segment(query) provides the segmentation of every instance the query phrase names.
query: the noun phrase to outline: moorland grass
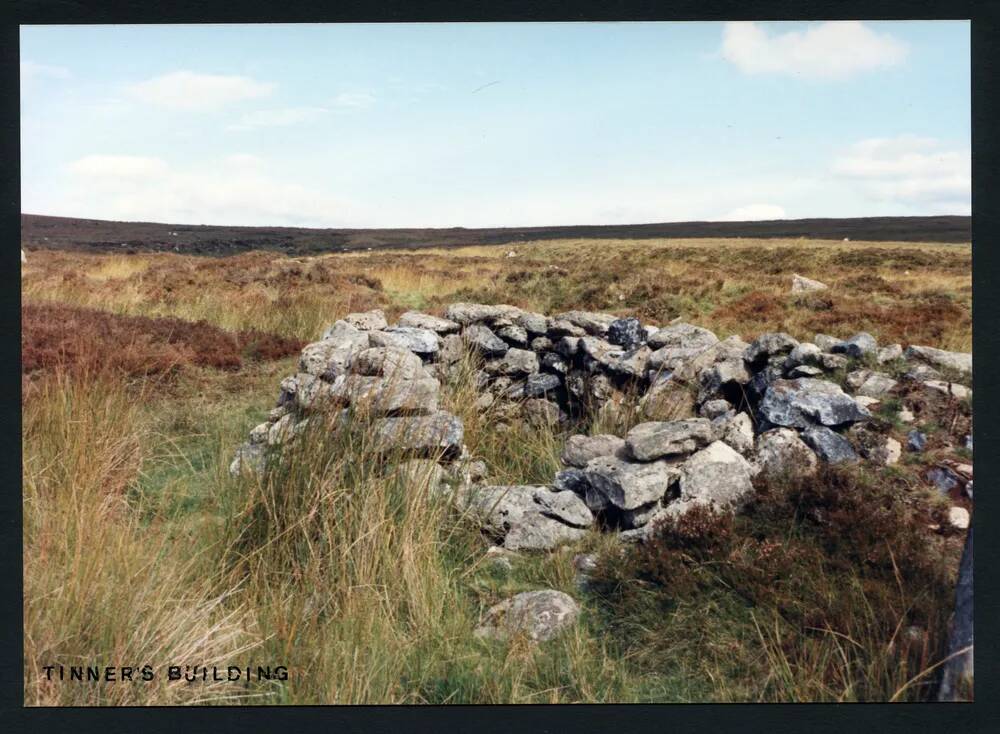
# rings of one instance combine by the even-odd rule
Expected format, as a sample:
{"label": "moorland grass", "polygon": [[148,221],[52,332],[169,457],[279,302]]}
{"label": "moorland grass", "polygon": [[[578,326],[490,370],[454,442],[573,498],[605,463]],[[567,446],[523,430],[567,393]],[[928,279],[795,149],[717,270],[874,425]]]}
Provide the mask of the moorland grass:
{"label": "moorland grass", "polygon": [[[25,701],[30,705],[161,704],[207,701],[281,703],[476,703],[649,701],[921,700],[929,697],[942,650],[961,538],[927,531],[943,513],[907,461],[877,476],[825,475],[809,486],[786,481],[758,487],[759,502],[724,535],[702,527],[702,545],[669,534],[640,552],[595,531],[566,551],[516,557],[506,572],[485,557],[491,540],[417,480],[402,480],[359,419],[345,432],[312,425],[309,438],[262,479],[231,479],[226,471],[234,448],[266,413],[280,377],[295,371],[294,359],[247,359],[225,372],[189,359],[164,377],[101,367],[109,359],[91,353],[87,369],[71,369],[57,360],[38,369],[24,401]],[[780,328],[806,338],[816,329],[838,334],[865,328],[880,338],[967,349],[971,336],[968,247],[880,245],[798,242],[728,243],[722,252],[718,242],[568,242],[516,245],[517,257],[504,259],[500,248],[282,258],[264,252],[213,261],[167,254],[116,259],[67,253],[34,253],[22,282],[26,302],[81,305],[126,315],[202,319],[233,332],[250,329],[307,339],[347,311],[382,306],[391,317],[412,306],[435,310],[456,299],[504,301],[547,312],[580,307],[638,314],[662,322],[677,315],[725,333],[750,334]],[[568,431],[622,431],[639,418],[628,410],[550,430],[516,425],[500,433],[498,413],[476,410],[471,359],[443,389],[444,407],[463,418],[469,452],[486,463],[492,482],[545,483],[559,467],[558,454]],[[290,679],[243,686],[66,686],[45,682],[43,665],[167,661],[289,665]],[[584,614],[569,634],[542,645],[480,641],[471,633],[484,610],[514,593],[543,587],[561,589],[580,601]],[[831,283],[830,295],[794,299],[787,293],[791,270]],[[571,559],[582,551],[602,558],[598,579],[578,588]]]}

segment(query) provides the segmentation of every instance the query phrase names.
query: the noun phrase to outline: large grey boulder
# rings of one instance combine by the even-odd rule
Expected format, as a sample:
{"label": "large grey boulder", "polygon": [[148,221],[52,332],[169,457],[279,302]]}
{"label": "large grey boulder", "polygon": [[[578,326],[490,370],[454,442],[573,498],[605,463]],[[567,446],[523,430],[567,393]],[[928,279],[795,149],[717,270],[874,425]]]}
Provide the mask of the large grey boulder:
{"label": "large grey boulder", "polygon": [[397,347],[373,347],[361,351],[355,357],[350,370],[357,375],[376,376],[382,376],[399,380],[408,380],[426,376],[421,359],[411,351]]}
{"label": "large grey boulder", "polygon": [[550,338],[555,339],[566,336],[579,338],[587,334],[586,330],[566,320],[558,318],[553,318],[548,320],[546,333]]}
{"label": "large grey boulder", "polygon": [[464,431],[462,421],[448,412],[440,410],[427,416],[402,416],[385,418],[376,422],[374,428],[377,437],[385,447],[422,455],[440,455],[453,457],[461,454]]}
{"label": "large grey boulder", "polygon": [[666,347],[678,347],[701,350],[718,342],[718,338],[714,333],[707,329],[690,324],[681,322],[664,327],[649,336],[647,342],[650,347],[656,350]]}
{"label": "large grey boulder", "polygon": [[431,413],[437,410],[440,384],[435,378],[401,379],[395,376],[371,376],[352,374],[345,377],[335,385],[332,393],[334,397],[375,414],[401,413]]}
{"label": "large grey boulder", "polygon": [[610,325],[617,319],[612,315],[602,313],[574,310],[555,315],[555,320],[567,322],[582,329],[588,334],[602,337],[606,335]]}
{"label": "large grey boulder", "polygon": [[708,346],[689,359],[683,361],[674,368],[673,377],[680,380],[691,381],[698,379],[703,370],[717,363],[729,362],[734,363],[742,362],[744,354],[748,346],[740,337],[734,335]]}
{"label": "large grey boulder", "polygon": [[350,366],[354,356],[359,352],[369,347],[369,333],[360,331],[342,322],[336,322],[348,328],[338,328],[332,336],[306,345],[300,354],[299,371],[317,376],[325,373],[330,376],[345,374]]}
{"label": "large grey boulder", "polygon": [[509,346],[491,330],[482,324],[475,323],[462,330],[462,337],[475,351],[484,356],[489,357],[502,356],[508,351]]}
{"label": "large grey boulder", "polygon": [[829,350],[833,353],[842,353],[852,358],[861,358],[868,354],[877,355],[878,346],[877,342],[873,336],[866,332],[858,332],[846,340],[833,345]]}
{"label": "large grey boulder", "polygon": [[919,361],[940,369],[947,369],[960,373],[963,377],[968,378],[972,376],[972,354],[968,353],[947,351],[925,346],[912,345],[906,349],[904,355],[906,359]]}
{"label": "large grey boulder", "polygon": [[587,479],[591,487],[605,496],[612,505],[624,510],[633,510],[645,505],[659,501],[680,476],[680,461],[663,459],[646,463],[632,463],[613,456],[603,456],[591,460],[586,467]]}
{"label": "large grey boulder", "polygon": [[488,639],[505,640],[522,635],[533,641],[549,641],[574,624],[579,614],[579,605],[565,593],[553,590],[541,590],[521,593],[490,608],[475,631],[475,636]]}
{"label": "large grey boulder", "polygon": [[[464,509],[479,520],[491,532],[503,538],[502,546],[510,550],[547,550],[567,542],[575,541],[584,535],[584,528],[593,523],[593,516],[582,500],[572,492],[553,492],[549,488],[526,485],[493,485],[472,488],[466,493]],[[565,517],[578,524],[573,526]]]}
{"label": "large grey boulder", "polygon": [[372,346],[396,347],[408,350],[418,354],[427,355],[437,352],[440,347],[440,339],[435,331],[413,327],[398,326],[400,327],[390,327],[381,331],[370,332],[369,336]]}
{"label": "large grey boulder", "polygon": [[539,372],[539,361],[537,356],[533,351],[516,348],[509,348],[502,357],[496,360],[489,361],[484,365],[484,369],[491,374],[514,376],[524,376]]}
{"label": "large grey boulder", "polygon": [[549,321],[547,317],[542,314],[520,310],[513,316],[513,323],[524,329],[529,335],[540,336],[547,334],[549,326]]}
{"label": "large grey boulder", "polygon": [[819,466],[816,455],[800,437],[796,430],[788,428],[777,428],[765,432],[757,436],[752,466],[755,473],[762,473],[765,477],[798,476],[808,476],[814,474]]}
{"label": "large grey boulder", "polygon": [[359,329],[343,320],[338,320],[324,331],[321,337],[321,341],[334,341],[339,342],[339,346],[357,346],[361,348],[365,348],[369,346],[367,335]]}
{"label": "large grey boulder", "polygon": [[641,346],[611,359],[606,366],[608,370],[616,374],[636,378],[641,378],[646,374],[652,351],[646,346]]}
{"label": "large grey boulder", "polygon": [[603,456],[624,456],[626,441],[614,435],[602,434],[593,436],[579,435],[570,436],[565,443],[561,456],[561,461],[568,466],[580,468],[584,468],[592,459]]}
{"label": "large grey boulder", "polygon": [[642,416],[652,421],[670,421],[696,417],[696,395],[692,388],[678,380],[661,378],[654,381],[640,400],[638,406]]}
{"label": "large grey boulder", "polygon": [[804,429],[812,425],[836,426],[868,419],[872,415],[833,382],[811,378],[799,378],[790,380],[778,379],[767,388],[759,407],[761,415],[773,425]]}
{"label": "large grey boulder", "polygon": [[520,347],[527,347],[528,343],[528,333],[524,328],[514,324],[506,325],[495,327],[495,334],[510,344]]}
{"label": "large grey boulder", "polygon": [[698,401],[703,402],[723,395],[725,390],[733,386],[747,385],[751,380],[751,374],[746,368],[744,360],[740,359],[728,359],[714,363],[709,367],[704,368],[699,375],[699,386]]}
{"label": "large grey boulder", "polygon": [[382,310],[377,309],[371,311],[347,314],[343,320],[347,323],[362,331],[374,331],[384,329],[389,325]]}
{"label": "large grey boulder", "polygon": [[551,491],[547,488],[539,488],[533,494],[533,498],[543,514],[575,527],[584,528],[590,527],[594,521],[593,514],[581,498],[574,491]]}
{"label": "large grey boulder", "polygon": [[712,434],[711,422],[703,417],[683,420],[664,422],[648,422],[637,425],[628,432],[625,439],[627,448],[631,456],[640,461],[650,461],[666,456],[690,453],[710,442]]}
{"label": "large grey boulder", "polygon": [[506,304],[494,305],[463,303],[454,303],[447,308],[445,316],[449,320],[464,326],[471,324],[503,318],[510,318],[520,313],[520,309]]}
{"label": "large grey boulder", "polygon": [[803,441],[812,448],[823,461],[832,464],[853,463],[858,461],[859,457],[848,440],[826,426],[811,426],[801,433]]}
{"label": "large grey boulder", "polygon": [[679,497],[665,507],[666,516],[678,517],[694,507],[708,507],[717,512],[733,512],[740,508],[754,494],[751,480],[752,470],[746,459],[725,443],[717,441],[688,458],[680,468]]}
{"label": "large grey boulder", "polygon": [[676,371],[702,354],[706,354],[707,358],[703,360],[702,367],[706,367],[714,362],[714,355],[707,352],[708,347],[700,346],[689,347],[670,345],[666,345],[657,349],[650,354],[648,361],[648,367],[650,371],[671,373]]}
{"label": "large grey boulder", "polygon": [[398,323],[399,326],[416,328],[433,331],[440,334],[450,334],[458,331],[462,327],[456,321],[414,311],[407,311],[400,316]]}
{"label": "large grey boulder", "polygon": [[339,398],[335,399],[333,395],[336,382],[344,380],[345,376],[338,377],[333,383],[319,379],[312,375],[301,373],[296,376],[296,389],[291,398],[294,407],[302,412],[309,412],[313,410],[323,410],[332,404],[338,407],[343,405],[345,401]]}

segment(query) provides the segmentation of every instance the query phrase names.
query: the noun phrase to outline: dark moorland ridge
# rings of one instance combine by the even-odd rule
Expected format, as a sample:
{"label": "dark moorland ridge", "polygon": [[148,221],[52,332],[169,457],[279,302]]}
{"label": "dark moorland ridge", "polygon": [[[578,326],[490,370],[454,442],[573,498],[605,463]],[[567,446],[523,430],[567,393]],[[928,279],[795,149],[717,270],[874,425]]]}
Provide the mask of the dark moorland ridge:
{"label": "dark moorland ridge", "polygon": [[739,222],[695,222],[625,225],[593,225],[470,229],[324,229],[281,227],[242,227],[123,222],[22,214],[21,246],[30,249],[62,249],[101,252],[176,251],[189,254],[226,255],[253,250],[269,250],[298,254],[360,249],[440,247],[511,244],[524,241],[572,238],[617,238],[621,239],[731,237],[759,238],[802,237],[816,239],[966,243],[971,242],[971,216],[885,217],[842,219],[809,219]]}

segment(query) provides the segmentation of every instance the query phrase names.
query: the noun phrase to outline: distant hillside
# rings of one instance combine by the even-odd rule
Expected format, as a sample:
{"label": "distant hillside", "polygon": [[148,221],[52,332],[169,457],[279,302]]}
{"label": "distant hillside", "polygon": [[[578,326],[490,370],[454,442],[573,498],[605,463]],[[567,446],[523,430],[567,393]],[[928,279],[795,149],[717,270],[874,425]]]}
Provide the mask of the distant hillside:
{"label": "distant hillside", "polygon": [[291,254],[360,249],[439,247],[505,244],[534,240],[574,238],[617,238],[628,239],[726,237],[762,238],[802,237],[819,239],[961,243],[971,241],[971,218],[966,216],[886,217],[842,219],[810,219],[740,222],[692,222],[632,225],[598,225],[473,229],[322,229],[279,227],[240,227],[108,221],[22,214],[21,247],[94,251],[177,251],[192,254],[225,255],[252,250],[273,250]]}

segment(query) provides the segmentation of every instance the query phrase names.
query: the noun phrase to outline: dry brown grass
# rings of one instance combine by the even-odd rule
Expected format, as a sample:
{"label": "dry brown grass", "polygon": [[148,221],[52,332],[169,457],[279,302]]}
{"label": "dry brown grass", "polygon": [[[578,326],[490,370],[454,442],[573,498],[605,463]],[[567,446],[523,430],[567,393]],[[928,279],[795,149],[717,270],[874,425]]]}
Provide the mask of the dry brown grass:
{"label": "dry brown grass", "polygon": [[[126,314],[203,319],[232,330],[252,328],[312,340],[335,318],[350,311],[381,307],[391,316],[411,308],[436,310],[458,299],[507,302],[545,312],[582,307],[636,315],[658,324],[680,316],[725,334],[752,336],[761,331],[783,329],[802,339],[822,331],[844,336],[864,328],[884,342],[921,343],[948,349],[971,349],[971,246],[958,245],[780,240],[567,240],[519,244],[515,246],[339,253],[310,257],[286,257],[260,252],[218,259],[170,254],[120,256],[38,251],[24,269],[23,290],[26,299],[67,302]],[[823,280],[832,287],[827,291],[797,297],[789,293],[792,273]],[[517,257],[505,257],[514,248]]]}
{"label": "dry brown grass", "polygon": [[191,365],[226,370],[239,370],[246,360],[274,360],[298,353],[304,344],[300,340],[254,331],[244,331],[233,334],[206,322],[191,322],[175,318],[156,318],[118,315],[94,309],[48,303],[24,304],[21,313],[22,373],[35,381],[40,373],[65,372],[94,375],[109,372],[120,372],[128,376],[165,376]]}
{"label": "dry brown grass", "polygon": [[[248,356],[245,329],[308,340],[349,311],[382,307],[391,319],[410,307],[436,311],[456,300],[506,302],[548,313],[580,307],[636,315],[658,324],[679,316],[726,334],[782,329],[804,339],[819,330],[843,336],[864,328],[883,340],[967,350],[971,345],[971,263],[969,246],[750,240],[565,241],[510,246],[286,257],[260,252],[221,259],[165,254],[120,256],[36,251],[23,269],[25,366],[40,366],[38,386],[24,403],[25,685],[29,704],[169,704],[230,695],[236,688],[149,686],[75,687],[49,685],[39,672],[48,663],[168,661],[231,662],[246,658],[292,664],[288,685],[250,689],[276,703],[697,701],[914,698],[926,696],[926,675],[909,688],[899,681],[937,659],[939,616],[951,602],[946,582],[929,573],[899,596],[884,564],[854,581],[855,566],[837,568],[853,548],[819,551],[849,533],[756,512],[742,541],[725,541],[684,578],[728,581],[685,594],[655,593],[627,578],[633,595],[613,603],[607,619],[596,600],[576,589],[571,552],[519,559],[508,575],[491,570],[483,556],[487,541],[461,521],[383,472],[359,432],[324,439],[261,484],[230,480],[225,471],[234,446],[262,417],[276,382],[294,361],[255,363],[236,373],[215,352]],[[545,482],[556,468],[562,435],[536,430],[495,431],[495,417],[473,410],[472,366],[445,388],[445,404],[465,420],[466,443],[498,482]],[[515,592],[543,586],[562,589],[582,599],[584,618],[572,634],[540,649],[486,644],[470,634],[480,611]],[[189,363],[170,392],[157,390],[147,368],[182,358]],[[930,631],[926,648],[901,650],[895,646],[900,619]],[[829,282],[830,291],[799,298],[788,293],[792,272]],[[856,524],[872,488],[851,485],[861,502],[844,517],[873,537],[884,529]],[[907,493],[920,488],[918,469],[904,461],[894,476]],[[780,613],[797,604],[826,613],[818,621]],[[935,574],[957,559],[957,538],[943,538],[954,545],[938,556]],[[613,540],[593,534],[579,549],[613,551]],[[736,589],[772,593],[751,611]],[[770,582],[787,571],[809,587],[802,591]],[[767,558],[760,538],[795,541]],[[722,558],[741,573],[727,578],[715,565]],[[964,424],[941,427],[941,435],[965,432]],[[831,485],[839,509],[845,487]],[[137,369],[106,369],[125,360]]]}

